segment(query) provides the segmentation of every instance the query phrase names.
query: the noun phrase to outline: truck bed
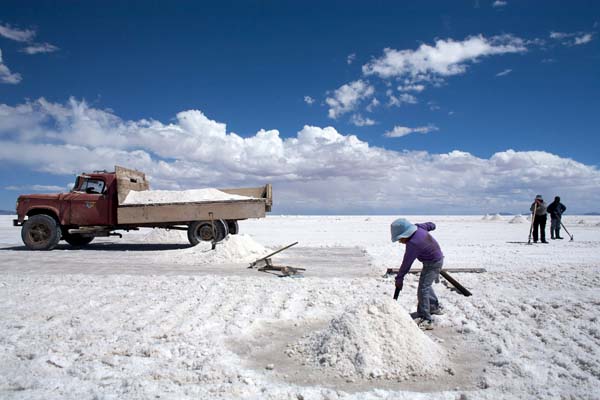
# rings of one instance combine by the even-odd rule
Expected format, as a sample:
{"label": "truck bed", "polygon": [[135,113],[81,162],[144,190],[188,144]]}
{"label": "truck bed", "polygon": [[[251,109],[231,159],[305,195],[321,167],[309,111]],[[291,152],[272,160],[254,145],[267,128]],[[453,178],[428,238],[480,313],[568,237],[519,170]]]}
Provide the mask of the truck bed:
{"label": "truck bed", "polygon": [[192,202],[165,203],[155,204],[123,204],[130,191],[144,191],[150,189],[144,173],[137,171],[116,166],[115,170],[117,177],[118,198],[117,219],[118,225],[150,225],[154,224],[183,223],[215,219],[236,220],[265,217],[266,212],[271,211],[272,201],[272,188],[270,184],[261,187],[220,189],[223,192],[247,197],[251,199]]}
{"label": "truck bed", "polygon": [[201,202],[169,203],[138,205],[120,205],[117,209],[117,219],[119,225],[137,225],[173,223],[182,223],[214,219],[235,220],[239,220],[251,218],[260,218],[265,217],[266,212],[270,210],[270,206],[266,198],[258,198],[249,200],[236,200]]}

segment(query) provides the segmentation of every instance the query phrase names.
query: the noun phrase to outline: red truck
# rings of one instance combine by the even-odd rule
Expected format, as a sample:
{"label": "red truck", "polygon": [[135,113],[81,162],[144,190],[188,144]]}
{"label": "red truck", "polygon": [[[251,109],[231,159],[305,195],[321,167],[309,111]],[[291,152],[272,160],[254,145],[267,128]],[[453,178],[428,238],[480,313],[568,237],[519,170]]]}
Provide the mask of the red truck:
{"label": "red truck", "polygon": [[16,209],[18,218],[13,221],[13,225],[22,227],[21,236],[25,245],[31,250],[49,250],[54,248],[61,239],[76,247],[86,246],[97,236],[119,236],[118,230],[135,230],[144,227],[186,230],[189,242],[194,245],[202,241],[218,242],[230,234],[237,234],[239,230],[237,221],[250,218],[262,218],[272,208],[272,186],[268,184],[262,187],[229,189],[219,189],[223,192],[233,195],[245,196],[245,199],[212,201],[160,203],[150,204],[123,204],[130,190],[141,191],[149,190],[149,185],[144,173],[134,170],[116,166],[114,172],[99,171],[80,174],[76,179],[74,187],[69,193],[20,195],[18,199]]}

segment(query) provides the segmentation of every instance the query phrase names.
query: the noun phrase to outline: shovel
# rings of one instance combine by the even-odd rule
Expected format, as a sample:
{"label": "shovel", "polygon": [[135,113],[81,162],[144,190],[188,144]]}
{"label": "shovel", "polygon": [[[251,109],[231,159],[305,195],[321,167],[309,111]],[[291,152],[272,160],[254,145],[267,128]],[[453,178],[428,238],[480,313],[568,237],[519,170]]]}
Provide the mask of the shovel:
{"label": "shovel", "polygon": [[560,223],[562,227],[565,231],[570,237],[570,241],[574,241],[574,236],[569,233],[569,232],[562,222],[561,220]]}

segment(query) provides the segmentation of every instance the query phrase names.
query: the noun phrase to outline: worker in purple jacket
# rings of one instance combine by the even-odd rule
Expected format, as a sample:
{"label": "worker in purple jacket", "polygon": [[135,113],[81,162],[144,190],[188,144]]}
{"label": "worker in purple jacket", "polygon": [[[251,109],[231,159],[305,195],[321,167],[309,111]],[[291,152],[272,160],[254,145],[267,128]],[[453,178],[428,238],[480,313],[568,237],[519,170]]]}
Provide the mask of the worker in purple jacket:
{"label": "worker in purple jacket", "polygon": [[439,281],[439,275],[443,265],[443,254],[438,243],[429,232],[435,230],[436,225],[431,222],[413,224],[403,218],[394,221],[391,225],[391,242],[399,242],[406,245],[403,261],[396,278],[396,288],[402,289],[405,275],[409,272],[414,260],[417,259],[423,263],[423,268],[420,275],[417,293],[418,301],[417,312],[413,314],[418,325],[424,329],[432,329],[432,314],[441,314],[441,308],[437,297],[432,287],[433,281]]}

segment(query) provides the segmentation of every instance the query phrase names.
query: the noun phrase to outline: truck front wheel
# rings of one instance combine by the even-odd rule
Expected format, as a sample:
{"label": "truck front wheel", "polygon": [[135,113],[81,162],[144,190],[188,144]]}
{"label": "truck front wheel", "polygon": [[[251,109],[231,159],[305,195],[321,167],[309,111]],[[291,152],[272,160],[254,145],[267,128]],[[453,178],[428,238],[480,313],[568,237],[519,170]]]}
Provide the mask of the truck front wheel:
{"label": "truck front wheel", "polygon": [[60,228],[55,220],[50,216],[42,214],[38,214],[30,217],[24,224],[21,233],[22,239],[27,248],[34,250],[51,250],[57,245],[61,237],[61,233]]}
{"label": "truck front wheel", "polygon": [[213,233],[213,228],[210,221],[198,221],[191,223],[188,227],[188,240],[193,245],[197,245],[201,241],[213,241],[218,242],[224,239],[229,234],[227,224],[222,220],[213,220],[215,233]]}

